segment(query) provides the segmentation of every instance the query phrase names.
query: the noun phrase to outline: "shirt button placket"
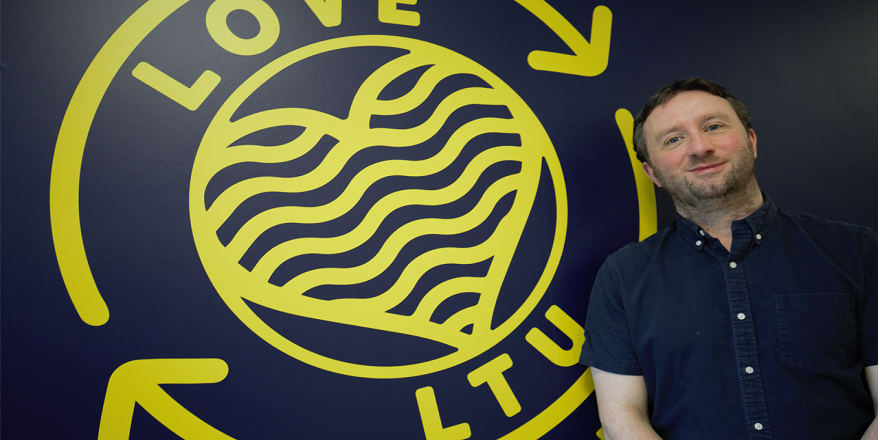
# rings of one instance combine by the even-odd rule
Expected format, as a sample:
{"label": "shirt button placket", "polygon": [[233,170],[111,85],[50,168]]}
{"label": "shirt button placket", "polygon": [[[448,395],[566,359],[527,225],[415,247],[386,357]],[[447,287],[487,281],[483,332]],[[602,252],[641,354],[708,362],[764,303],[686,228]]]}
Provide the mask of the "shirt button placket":
{"label": "shirt button placket", "polygon": [[739,373],[739,379],[743,392],[743,406],[750,433],[749,438],[754,440],[761,439],[772,439],[773,435],[771,426],[766,418],[768,412],[761,378],[757,367],[759,363],[755,331],[751,316],[748,286],[746,278],[745,267],[740,267],[743,259],[736,261],[728,260],[723,262],[727,267],[725,278],[726,283],[730,309],[732,313],[732,326]]}

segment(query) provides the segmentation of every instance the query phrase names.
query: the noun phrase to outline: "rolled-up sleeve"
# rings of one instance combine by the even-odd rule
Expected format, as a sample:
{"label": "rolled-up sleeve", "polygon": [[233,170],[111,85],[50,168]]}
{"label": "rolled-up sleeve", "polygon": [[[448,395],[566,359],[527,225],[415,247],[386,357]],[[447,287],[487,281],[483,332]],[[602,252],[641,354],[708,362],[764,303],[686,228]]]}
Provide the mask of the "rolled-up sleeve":
{"label": "rolled-up sleeve", "polygon": [[585,325],[585,340],[581,353],[579,363],[617,374],[641,375],[642,371],[634,351],[625,309],[616,272],[613,268],[613,256],[608,258],[600,269],[591,292]]}

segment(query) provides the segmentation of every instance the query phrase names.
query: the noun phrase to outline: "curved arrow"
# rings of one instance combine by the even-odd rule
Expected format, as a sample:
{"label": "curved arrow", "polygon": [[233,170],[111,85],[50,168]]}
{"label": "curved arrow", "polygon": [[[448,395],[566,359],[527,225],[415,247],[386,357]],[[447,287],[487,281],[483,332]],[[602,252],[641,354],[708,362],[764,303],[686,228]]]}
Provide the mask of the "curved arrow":
{"label": "curved arrow", "polygon": [[528,57],[528,63],[534,69],[583,76],[596,76],[602,73],[607,67],[609,58],[612,14],[609,8],[600,5],[594,9],[591,33],[589,42],[557,11],[544,0],[515,0],[542,21],[562,39],[574,53],[574,55],[543,51],[532,51]]}
{"label": "curved arrow", "polygon": [[109,318],[109,310],[93,278],[86,255],[82,236],[79,209],[80,174],[85,146],[91,124],[106,90],[126,59],[149,32],[188,0],[171,0],[163,1],[151,0],[141,7],[114,33],[92,61],[74,93],[61,125],[52,164],[50,187],[50,215],[53,239],[60,270],[72,302],[82,320],[93,327],[105,324]]}
{"label": "curved arrow", "polygon": [[625,109],[618,109],[615,114],[615,119],[625,143],[631,163],[634,175],[636,185],[639,211],[639,239],[640,241],[648,237],[657,232],[657,211],[654,184],[642,170],[642,164],[637,158],[633,146],[633,135],[634,119],[631,113]]}
{"label": "curved arrow", "polygon": [[215,383],[223,380],[228,373],[228,365],[221,359],[145,359],[127,362],[121,366],[111,375],[104,403],[98,436],[98,440],[125,440],[129,438],[135,403],[139,404],[162,424],[184,439],[232,440],[232,438],[212,427],[184,408],[164,391],[159,384],[182,384]]}

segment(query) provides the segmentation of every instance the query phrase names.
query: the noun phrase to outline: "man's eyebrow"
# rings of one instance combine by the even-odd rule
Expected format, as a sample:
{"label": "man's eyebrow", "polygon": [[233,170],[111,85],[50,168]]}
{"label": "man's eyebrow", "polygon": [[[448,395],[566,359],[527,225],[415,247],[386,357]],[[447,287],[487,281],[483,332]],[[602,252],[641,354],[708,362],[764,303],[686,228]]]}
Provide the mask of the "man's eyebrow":
{"label": "man's eyebrow", "polygon": [[655,141],[658,143],[662,143],[662,139],[668,135],[668,134],[679,131],[684,131],[684,130],[683,126],[677,125],[658,133],[655,137]]}
{"label": "man's eyebrow", "polygon": [[[700,123],[702,124],[714,119],[723,120],[721,121],[727,122],[731,119],[731,115],[725,112],[717,112],[713,113],[707,114],[700,119]],[[655,137],[655,141],[662,144],[662,139],[671,133],[679,131],[685,131],[684,127],[680,125],[676,125],[658,133]]]}
{"label": "man's eyebrow", "polygon": [[702,122],[706,122],[713,119],[719,119],[725,121],[727,121],[731,119],[730,115],[728,113],[724,112],[717,112],[715,113],[707,114],[702,118]]}

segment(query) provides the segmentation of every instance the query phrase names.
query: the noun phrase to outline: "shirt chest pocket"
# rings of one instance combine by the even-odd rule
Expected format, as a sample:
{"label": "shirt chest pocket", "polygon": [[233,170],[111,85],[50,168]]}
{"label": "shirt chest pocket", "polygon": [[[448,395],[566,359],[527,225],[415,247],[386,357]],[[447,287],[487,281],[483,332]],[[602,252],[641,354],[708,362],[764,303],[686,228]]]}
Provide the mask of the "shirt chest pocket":
{"label": "shirt chest pocket", "polygon": [[775,297],[776,303],[781,361],[785,364],[825,372],[840,370],[850,366],[856,361],[858,350],[858,329],[854,295],[843,293],[820,293],[812,294],[779,295]]}

